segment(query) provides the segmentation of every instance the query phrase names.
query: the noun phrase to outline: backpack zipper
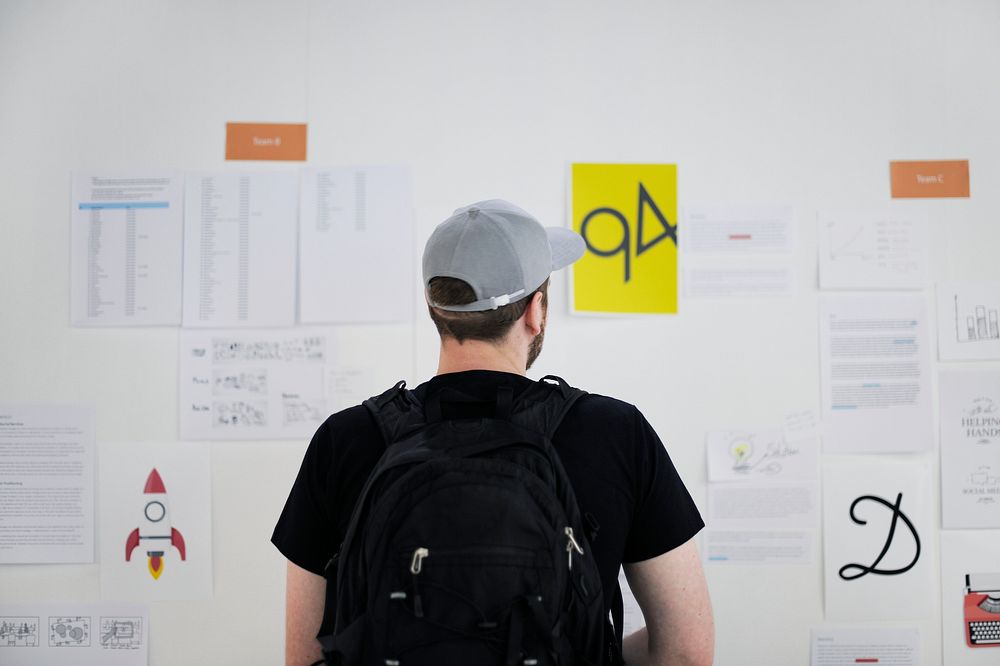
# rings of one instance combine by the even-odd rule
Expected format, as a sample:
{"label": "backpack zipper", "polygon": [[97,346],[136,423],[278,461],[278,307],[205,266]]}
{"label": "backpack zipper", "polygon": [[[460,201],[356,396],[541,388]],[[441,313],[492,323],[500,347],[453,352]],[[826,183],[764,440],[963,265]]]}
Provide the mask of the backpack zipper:
{"label": "backpack zipper", "polygon": [[418,577],[422,570],[422,562],[430,553],[429,549],[425,547],[419,547],[414,550],[410,566],[410,571],[413,577],[413,590],[414,594],[413,598],[414,614],[416,618],[423,618],[424,614],[422,604],[422,598],[420,594],[418,583]]}
{"label": "backpack zipper", "polygon": [[574,550],[580,555],[584,555],[584,551],[575,539],[574,535],[574,531],[572,527],[566,526],[564,532],[567,537],[567,543],[566,548],[568,559],[568,569],[572,571],[572,559]]}

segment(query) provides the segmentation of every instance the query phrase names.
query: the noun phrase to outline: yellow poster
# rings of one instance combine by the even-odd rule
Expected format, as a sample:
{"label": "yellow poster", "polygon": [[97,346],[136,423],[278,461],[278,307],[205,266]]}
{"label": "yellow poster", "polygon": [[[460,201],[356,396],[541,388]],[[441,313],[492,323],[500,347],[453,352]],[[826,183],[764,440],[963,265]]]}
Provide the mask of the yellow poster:
{"label": "yellow poster", "polygon": [[572,226],[585,239],[587,250],[583,257],[573,265],[573,310],[577,312],[628,313],[677,313],[677,207],[676,164],[573,164],[571,168]]}

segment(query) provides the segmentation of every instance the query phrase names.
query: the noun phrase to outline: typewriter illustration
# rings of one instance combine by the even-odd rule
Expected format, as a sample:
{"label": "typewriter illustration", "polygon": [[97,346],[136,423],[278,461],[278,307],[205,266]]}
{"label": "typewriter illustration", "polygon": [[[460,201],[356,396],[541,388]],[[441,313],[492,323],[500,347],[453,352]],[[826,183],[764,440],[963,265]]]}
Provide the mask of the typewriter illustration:
{"label": "typewriter illustration", "polygon": [[1000,572],[989,574],[967,574],[964,604],[964,618],[966,625],[966,640],[969,647],[1000,647]]}

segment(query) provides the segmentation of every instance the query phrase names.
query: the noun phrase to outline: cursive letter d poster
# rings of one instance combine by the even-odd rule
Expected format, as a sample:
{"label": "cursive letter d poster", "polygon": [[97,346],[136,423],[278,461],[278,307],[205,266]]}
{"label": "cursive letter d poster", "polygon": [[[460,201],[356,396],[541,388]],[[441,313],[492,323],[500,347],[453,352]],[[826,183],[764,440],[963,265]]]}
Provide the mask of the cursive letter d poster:
{"label": "cursive letter d poster", "polygon": [[664,314],[677,313],[677,187],[676,164],[573,164],[571,168],[571,206],[572,228],[584,237],[587,252],[572,268],[572,309],[574,313]]}
{"label": "cursive letter d poster", "polygon": [[930,511],[930,490],[933,486],[929,466],[926,461],[866,456],[829,460],[824,463],[824,562],[826,620],[838,621],[922,619],[932,615],[933,592],[930,586],[935,579]]}

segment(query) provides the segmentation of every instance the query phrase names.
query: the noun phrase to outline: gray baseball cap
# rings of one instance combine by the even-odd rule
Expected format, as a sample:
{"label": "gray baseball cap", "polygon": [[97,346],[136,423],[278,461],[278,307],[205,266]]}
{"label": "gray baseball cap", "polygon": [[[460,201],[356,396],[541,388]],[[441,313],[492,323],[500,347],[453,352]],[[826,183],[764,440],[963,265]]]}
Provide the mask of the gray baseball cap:
{"label": "gray baseball cap", "polygon": [[439,305],[427,299],[430,306],[447,311],[466,312],[491,310],[521,300],[535,291],[553,271],[562,269],[582,257],[585,251],[585,243],[581,236],[569,229],[556,227],[544,227],[527,212],[504,200],[494,199],[475,203],[457,210],[434,230],[425,246],[422,265],[425,294],[432,278],[447,277],[463,280],[473,288],[477,301],[461,305]]}

